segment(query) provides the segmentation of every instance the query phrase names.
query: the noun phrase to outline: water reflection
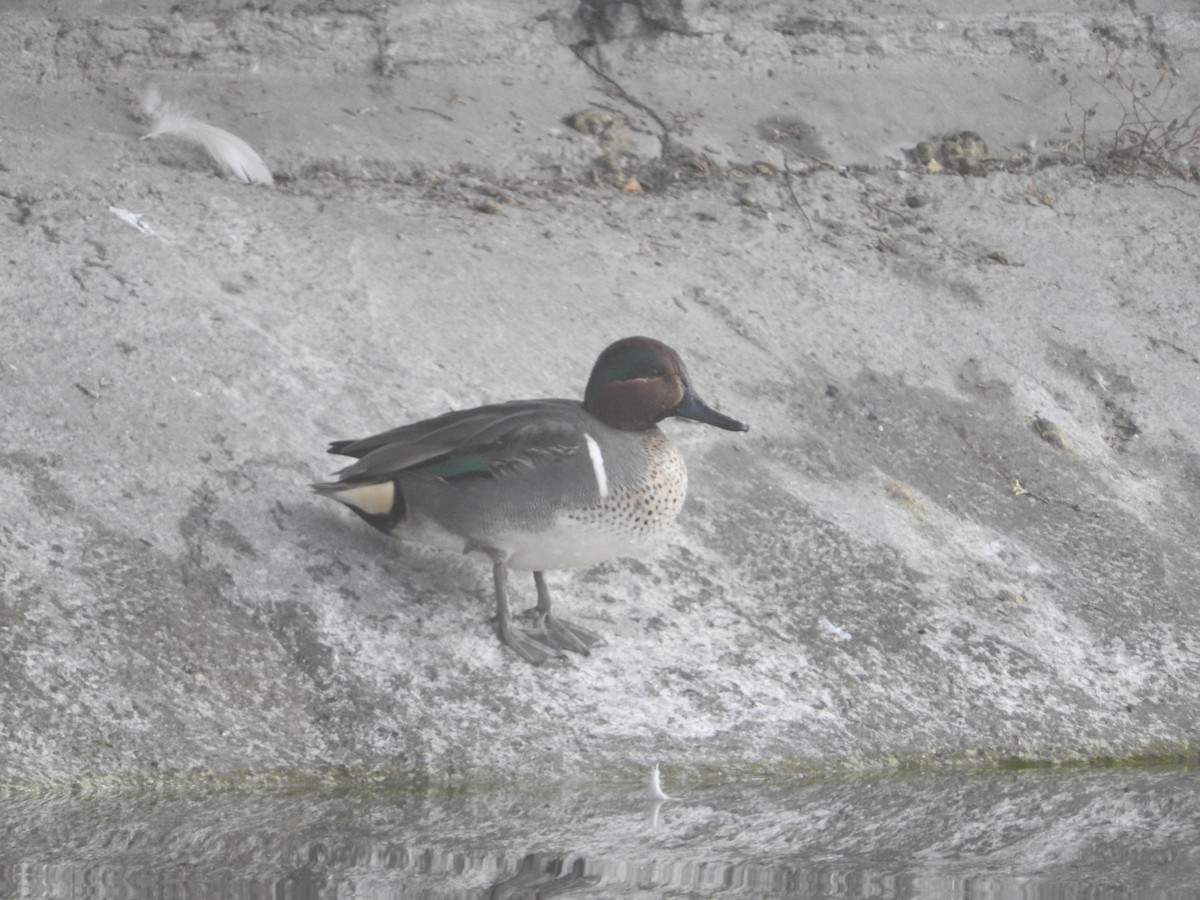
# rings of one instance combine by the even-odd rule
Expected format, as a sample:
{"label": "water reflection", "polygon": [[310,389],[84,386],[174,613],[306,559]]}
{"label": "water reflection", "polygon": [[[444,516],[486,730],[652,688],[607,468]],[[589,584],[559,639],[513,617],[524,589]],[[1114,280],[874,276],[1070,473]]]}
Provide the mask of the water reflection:
{"label": "water reflection", "polygon": [[586,861],[578,857],[564,874],[564,857],[533,853],[522,859],[517,875],[492,886],[487,895],[490,900],[506,900],[529,897],[543,898],[559,896],[579,890],[593,887],[600,882],[601,876],[597,874],[586,874]]}
{"label": "water reflection", "polygon": [[372,788],[182,796],[56,797],[0,803],[0,898],[232,898],[284,900],[348,898],[489,898],[693,896],[874,898],[1014,898],[1193,897],[1200,882],[1200,781],[1193,771],[1111,771],[881,779],[848,783],[816,782],[723,789],[672,785],[679,799],[647,806],[642,791],[467,792],[411,794]]}

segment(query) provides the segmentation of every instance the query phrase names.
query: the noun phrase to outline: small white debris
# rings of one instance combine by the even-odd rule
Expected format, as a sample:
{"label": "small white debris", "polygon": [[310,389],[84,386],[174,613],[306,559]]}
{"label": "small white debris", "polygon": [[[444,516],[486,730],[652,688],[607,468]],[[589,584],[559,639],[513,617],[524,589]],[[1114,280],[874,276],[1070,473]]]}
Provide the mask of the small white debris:
{"label": "small white debris", "polygon": [[108,210],[121,220],[140,231],[149,235],[156,235],[151,226],[144,221],[145,217],[141,214],[135,213],[123,208],[109,206]]}
{"label": "small white debris", "polygon": [[822,617],[817,622],[819,629],[839,641],[848,641],[852,639],[852,634],[844,629],[833,623],[826,618]]}
{"label": "small white debris", "polygon": [[656,762],[647,779],[647,790],[651,799],[661,801],[673,799],[664,793],[661,786],[661,778],[658,764]]}

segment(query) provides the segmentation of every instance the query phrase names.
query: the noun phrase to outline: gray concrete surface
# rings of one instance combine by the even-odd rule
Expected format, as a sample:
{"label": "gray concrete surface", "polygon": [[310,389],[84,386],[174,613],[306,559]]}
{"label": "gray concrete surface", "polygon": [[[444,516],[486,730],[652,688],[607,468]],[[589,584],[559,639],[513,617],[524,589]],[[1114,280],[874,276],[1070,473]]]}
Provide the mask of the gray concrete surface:
{"label": "gray concrete surface", "polygon": [[[436,780],[613,778],[658,763],[692,774],[1193,753],[1197,736],[1200,329],[1195,312],[1200,206],[1186,147],[1152,171],[1088,168],[1139,93],[1165,124],[1200,104],[1198,25],[1189,4],[964,4],[942,15],[904,4],[638,4],[588,18],[569,3],[278,4],[257,13],[230,3],[15,4],[0,13],[0,304],[0,505],[0,781],[383,770]],[[474,560],[390,542],[306,489],[336,467],[324,444],[458,407],[516,397],[580,395],[594,355],[612,339],[641,332],[677,346],[706,400],[753,425],[746,436],[668,423],[689,460],[693,487],[679,523],[638,558],[549,577],[563,613],[606,636],[611,646],[566,666],[536,670],[501,649],[492,630],[490,572]],[[271,189],[225,180],[198,150],[171,140],[140,142],[135,97],[146,85],[253,144],[276,173]],[[905,148],[968,129],[984,137],[991,160],[974,175],[935,173],[905,163]],[[591,108],[616,116],[597,136],[577,132],[563,118]],[[142,215],[142,231],[112,209]]]}

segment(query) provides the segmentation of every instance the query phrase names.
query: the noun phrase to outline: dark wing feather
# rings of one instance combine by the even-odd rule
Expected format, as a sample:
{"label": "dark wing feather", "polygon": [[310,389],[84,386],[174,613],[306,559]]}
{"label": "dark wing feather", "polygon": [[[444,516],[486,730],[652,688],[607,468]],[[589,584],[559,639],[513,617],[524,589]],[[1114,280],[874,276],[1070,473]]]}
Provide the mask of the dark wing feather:
{"label": "dark wing feather", "polygon": [[404,472],[421,472],[446,480],[481,476],[496,477],[532,464],[534,460],[548,455],[563,456],[575,452],[582,443],[580,419],[582,404],[568,400],[516,401],[453,412],[354,441],[341,441],[330,444],[330,452],[355,457],[360,460],[339,472],[339,483],[385,481]]}

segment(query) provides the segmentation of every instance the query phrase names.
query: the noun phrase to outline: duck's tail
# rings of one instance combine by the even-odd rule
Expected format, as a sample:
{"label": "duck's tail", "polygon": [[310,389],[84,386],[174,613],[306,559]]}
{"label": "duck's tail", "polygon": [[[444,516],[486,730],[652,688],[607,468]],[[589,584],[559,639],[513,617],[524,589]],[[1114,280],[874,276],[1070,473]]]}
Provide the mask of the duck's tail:
{"label": "duck's tail", "polygon": [[315,492],[342,503],[379,531],[390,534],[404,521],[407,512],[406,505],[398,480],[394,479],[382,482],[328,482],[312,484],[312,488]]}

